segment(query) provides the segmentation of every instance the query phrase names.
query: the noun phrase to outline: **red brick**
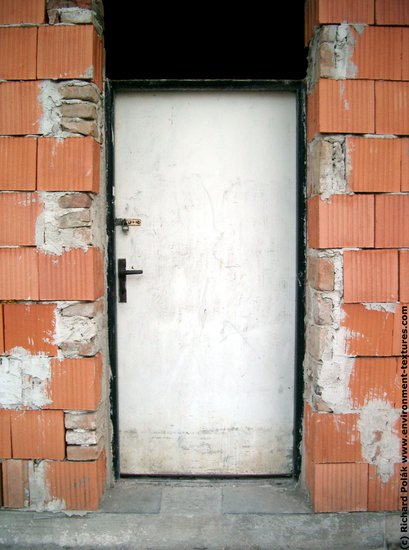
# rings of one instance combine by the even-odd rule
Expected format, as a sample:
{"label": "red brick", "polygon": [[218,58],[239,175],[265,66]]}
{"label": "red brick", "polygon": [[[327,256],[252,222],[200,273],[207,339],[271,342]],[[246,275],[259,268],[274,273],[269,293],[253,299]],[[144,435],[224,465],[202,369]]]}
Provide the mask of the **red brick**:
{"label": "red brick", "polygon": [[398,300],[398,251],[394,250],[361,250],[357,251],[344,251],[344,302],[349,303],[372,302],[394,302]]}
{"label": "red brick", "polygon": [[342,327],[346,330],[346,354],[352,356],[392,356],[392,351],[394,317],[393,313],[380,310],[371,310],[360,304],[345,304],[343,307]]}
{"label": "red brick", "polygon": [[58,347],[54,344],[55,322],[55,306],[52,304],[4,304],[4,311],[5,339],[5,349],[8,354],[14,347],[21,347],[33,354],[44,353],[53,356],[57,354]]}
{"label": "red brick", "polygon": [[51,379],[49,389],[49,395],[52,403],[46,408],[70,410],[96,410],[101,400],[102,374],[102,358],[100,354],[92,358],[70,359],[66,359],[62,361],[56,359],[52,361],[51,374]]}
{"label": "red brick", "polygon": [[409,206],[409,195],[400,194],[402,195],[377,195],[375,201],[375,248],[388,248],[409,247],[409,216],[407,215]]}
{"label": "red brick", "polygon": [[319,0],[319,21],[321,24],[336,23],[341,23],[345,22],[352,23],[361,23],[372,24],[374,21],[374,0]]}
{"label": "red brick", "polygon": [[0,60],[0,79],[9,80],[32,80],[36,78],[36,59],[37,37],[37,27],[12,27],[6,28],[4,27],[0,29],[0,50],[2,53]]}
{"label": "red brick", "polygon": [[41,300],[94,300],[102,296],[104,291],[104,271],[101,250],[96,248],[90,248],[86,251],[79,249],[73,249],[64,253],[60,256],[56,256],[47,254],[40,254],[39,259],[39,288]]}
{"label": "red brick", "polygon": [[354,363],[349,382],[349,386],[351,401],[351,405],[353,409],[359,409],[365,406],[371,400],[378,399],[384,401],[388,401],[393,408],[395,406],[397,397],[396,392],[397,388],[396,383],[397,365],[397,360],[395,357],[383,358],[372,358],[356,358]]}
{"label": "red brick", "polygon": [[377,25],[409,25],[409,6],[407,0],[375,0],[375,17]]}
{"label": "red brick", "polygon": [[3,306],[4,305],[0,304],[0,354],[4,353],[4,330],[3,311]]}
{"label": "red brick", "polygon": [[388,480],[383,481],[377,473],[375,465],[369,465],[368,501],[368,511],[380,512],[381,511],[397,511],[399,508],[400,473],[401,464],[396,464],[394,468],[394,472]]}
{"label": "red brick", "polygon": [[335,275],[333,262],[328,258],[308,257],[307,264],[307,278],[312,287],[318,290],[325,290],[329,291],[334,289],[334,285]]}
{"label": "red brick", "polygon": [[9,508],[23,508],[29,505],[29,491],[28,468],[28,462],[21,460],[8,460],[2,463],[2,467],[3,493],[4,507]]}
{"label": "red brick", "polygon": [[32,248],[4,248],[0,250],[0,300],[38,300],[39,296],[38,275],[38,258],[37,251]]}
{"label": "red brick", "polygon": [[40,92],[40,84],[36,81],[28,82],[4,82],[0,83],[0,134],[7,135],[18,135],[35,134],[39,133],[40,120],[42,115],[42,109],[38,99]]}
{"label": "red brick", "polygon": [[409,28],[401,28],[402,38],[402,75],[401,77],[403,81],[409,80]]}
{"label": "red brick", "polygon": [[92,80],[96,78],[100,82],[101,75],[96,74],[95,62],[100,54],[96,50],[99,44],[95,39],[96,32],[93,25],[60,25],[52,26],[40,27],[38,33],[38,48],[37,77],[40,79],[60,79],[79,78]]}
{"label": "red brick", "polygon": [[75,445],[67,445],[67,459],[74,461],[85,461],[94,460],[98,459],[104,449],[104,440],[102,437],[96,445],[83,446]]}
{"label": "red brick", "polygon": [[11,445],[11,428],[10,411],[8,410],[0,409],[0,459],[4,459],[11,458],[12,454]]}
{"label": "red brick", "polygon": [[37,141],[36,138],[9,137],[0,139],[0,190],[35,190],[36,186]]}
{"label": "red brick", "polygon": [[399,251],[399,297],[400,301],[405,303],[409,303],[409,251],[405,250],[406,251]]}
{"label": "red brick", "polygon": [[101,39],[96,32],[94,32],[93,43],[93,61],[94,73],[93,80],[101,91],[103,88],[103,68],[105,64],[105,53],[103,43]]}
{"label": "red brick", "polygon": [[312,422],[313,443],[311,447],[311,453],[314,463],[335,463],[358,462],[362,461],[361,449],[359,431],[357,427],[357,422],[360,415],[352,414],[312,413],[311,423]]}
{"label": "red brick", "polygon": [[99,144],[91,137],[83,137],[79,138],[67,138],[63,140],[52,138],[39,139],[38,146],[38,190],[69,191],[98,192],[100,177],[100,151]]}
{"label": "red brick", "polygon": [[45,22],[45,0],[1,0],[0,5],[0,24],[2,25],[24,23],[31,23],[40,24]]}
{"label": "red brick", "polygon": [[307,47],[313,34],[315,28],[318,24],[318,0],[306,0],[304,14],[305,12],[304,25],[304,45]]}
{"label": "red brick", "polygon": [[12,448],[14,458],[29,459],[52,459],[59,460],[65,458],[65,439],[64,416],[63,411],[43,410],[32,411],[26,410],[24,411],[11,411],[11,418]]}
{"label": "red brick", "polygon": [[409,82],[385,82],[377,81],[375,84],[375,96],[376,100],[375,119],[375,130],[377,134],[388,134],[405,135],[409,134]]}
{"label": "red brick", "polygon": [[374,243],[374,199],[372,195],[334,195],[327,201],[322,200],[318,195],[308,200],[308,242],[310,247],[317,248],[367,247],[372,247]]}
{"label": "red brick", "polygon": [[0,193],[0,246],[30,246],[36,244],[36,225],[38,217],[42,210],[42,202],[40,196],[36,193],[22,192],[8,193]]}
{"label": "red brick", "polygon": [[100,502],[104,487],[105,473],[105,455],[103,452],[97,461],[85,462],[59,462],[55,461],[46,463],[46,480],[49,492],[51,498],[62,500],[68,510],[97,510]]}
{"label": "red brick", "polygon": [[368,489],[368,464],[314,464],[314,496],[312,504],[315,512],[340,512],[363,511],[367,511]]}
{"label": "red brick", "polygon": [[312,120],[308,122],[314,126],[314,118],[316,128],[312,131],[308,129],[310,139],[311,133],[354,133],[358,134],[373,133],[375,129],[375,95],[374,82],[366,80],[340,80],[320,79],[308,99],[308,109],[312,108]]}
{"label": "red brick", "polygon": [[402,335],[402,331],[407,329],[409,327],[407,325],[403,325],[402,322],[407,320],[403,319],[403,315],[408,315],[404,311],[409,309],[409,303],[401,303],[396,305],[394,317],[393,336],[393,341],[392,354],[399,356],[403,354],[402,347],[402,342],[403,338]]}
{"label": "red brick", "polygon": [[356,68],[356,78],[361,79],[371,79],[400,80],[402,73],[402,36],[401,29],[388,27],[364,27],[361,32],[354,31],[355,45],[351,60]]}
{"label": "red brick", "polygon": [[402,154],[401,159],[401,191],[409,191],[409,139],[403,138],[401,140],[400,138]]}
{"label": "red brick", "polygon": [[347,179],[348,185],[351,190],[355,192],[399,192],[401,187],[401,168],[402,140],[396,139],[369,138],[355,137],[348,137],[346,141],[348,162]]}

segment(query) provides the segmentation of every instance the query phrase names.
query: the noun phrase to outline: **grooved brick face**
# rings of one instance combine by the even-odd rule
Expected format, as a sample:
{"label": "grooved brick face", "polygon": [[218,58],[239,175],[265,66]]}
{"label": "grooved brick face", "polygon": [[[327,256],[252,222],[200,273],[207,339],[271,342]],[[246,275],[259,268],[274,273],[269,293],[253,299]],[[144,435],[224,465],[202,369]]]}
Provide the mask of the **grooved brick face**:
{"label": "grooved brick face", "polygon": [[40,121],[42,114],[42,109],[38,99],[40,92],[40,84],[36,81],[28,82],[4,82],[0,83],[0,134],[5,135],[24,135],[39,134],[39,129]]}
{"label": "grooved brick face", "polygon": [[9,80],[34,80],[36,76],[37,31],[37,27],[16,27],[4,28],[0,28],[0,50],[2,54],[0,58],[0,79]]}
{"label": "grooved brick face", "polygon": [[50,459],[61,460],[65,458],[65,442],[64,413],[61,411],[39,410],[33,411],[26,410],[24,411],[11,411],[11,428],[13,457],[25,459]]}
{"label": "grooved brick face", "polygon": [[389,134],[404,135],[409,134],[409,82],[385,82],[377,81],[375,84],[376,110],[375,115],[375,130],[377,134]]}
{"label": "grooved brick face", "polygon": [[55,323],[55,306],[52,304],[4,304],[4,311],[5,343],[5,350],[8,354],[14,347],[21,347],[33,354],[44,353],[52,356],[57,354],[57,347],[54,343]]}
{"label": "grooved brick face", "polygon": [[318,0],[318,9],[319,23],[323,24],[348,22],[353,23],[363,23],[370,24],[374,22],[374,0]]}
{"label": "grooved brick face", "polygon": [[377,473],[375,465],[369,465],[368,492],[368,511],[395,511],[399,509],[399,493],[401,481],[400,480],[400,464],[395,464],[393,474],[387,481],[383,481]]}
{"label": "grooved brick face", "polygon": [[33,248],[0,248],[0,300],[39,300],[38,259],[37,251]]}
{"label": "grooved brick face", "polygon": [[37,138],[32,138],[9,137],[5,138],[0,138],[0,190],[35,190],[36,186],[37,147]]}
{"label": "grooved brick face", "polygon": [[1,0],[0,5],[0,24],[2,25],[24,23],[31,23],[40,24],[45,22],[45,0]]}
{"label": "grooved brick face", "polygon": [[402,80],[409,80],[409,28],[401,28],[402,36]]}
{"label": "grooved brick face", "polygon": [[405,138],[400,139],[402,148],[401,159],[401,191],[409,191],[409,139]]}
{"label": "grooved brick face", "polygon": [[10,411],[0,409],[0,459],[11,458],[12,454],[11,439],[11,428]]}
{"label": "grooved brick face", "polygon": [[357,426],[359,415],[355,414],[340,414],[312,413],[311,421],[313,426],[312,430],[314,435],[311,451],[314,463],[333,463],[362,462],[361,446],[359,432]]}
{"label": "grooved brick face", "polygon": [[351,61],[356,68],[356,73],[355,77],[359,79],[371,79],[400,80],[402,75],[402,36],[401,29],[388,27],[364,27],[360,32],[354,31],[355,45]]}
{"label": "grooved brick face", "polygon": [[104,291],[104,275],[102,255],[101,250],[96,248],[90,248],[86,251],[79,249],[73,249],[64,253],[60,256],[51,255],[39,253],[39,291],[41,300],[94,300],[102,296]]}
{"label": "grooved brick face", "polygon": [[392,407],[396,407],[397,393],[396,377],[398,365],[397,358],[393,357],[385,358],[356,358],[354,363],[349,382],[351,405],[353,409],[359,409],[365,406],[370,400],[377,399],[389,402]]}
{"label": "grooved brick face", "polygon": [[[101,76],[97,74],[97,70],[101,71],[103,65],[99,59],[100,53],[96,51],[99,43],[95,40],[95,30],[93,25],[59,25],[55,26],[40,27],[38,33],[38,56],[37,77],[41,79],[74,78],[100,80]],[[95,67],[98,58],[101,67]]]}
{"label": "grooved brick face", "polygon": [[[401,355],[405,353],[404,350],[402,352],[402,330],[409,328],[407,325],[403,325],[401,321],[405,321],[402,318],[406,307],[406,313],[409,308],[409,303],[404,304],[399,302],[396,306],[394,317],[393,338],[393,342],[392,355]],[[398,406],[399,406],[399,402],[402,398],[401,391],[398,390],[397,397]]]}
{"label": "grooved brick face", "polygon": [[4,331],[3,312],[3,306],[4,305],[0,304],[0,354],[4,353]]}
{"label": "grooved brick face", "polygon": [[372,195],[333,195],[328,202],[323,200],[318,196],[308,199],[308,242],[310,247],[317,248],[367,247],[372,247],[374,243],[374,199]]}
{"label": "grooved brick face", "polygon": [[49,388],[49,394],[52,404],[47,408],[71,410],[96,410],[101,399],[102,359],[100,353],[98,356],[90,358],[57,360],[52,360],[51,373],[51,380]]}
{"label": "grooved brick face", "polygon": [[344,299],[345,303],[375,302],[394,302],[398,300],[398,251],[394,250],[362,250],[358,251],[344,251]]}
{"label": "grooved brick face", "polygon": [[405,251],[401,250],[399,253],[399,293],[400,301],[405,303],[409,303],[409,251],[405,250]]}
{"label": "grooved brick face", "polygon": [[28,461],[18,460],[8,460],[2,463],[3,488],[4,506],[8,508],[23,508],[29,504],[29,499]]}
{"label": "grooved brick face", "polygon": [[98,509],[103,490],[105,478],[105,453],[102,453],[98,460],[89,462],[62,462],[54,461],[46,463],[46,481],[48,490],[51,498],[62,500],[65,504],[66,509],[71,510],[94,510]]}
{"label": "grooved brick face", "polygon": [[28,246],[37,244],[35,236],[37,219],[42,210],[42,202],[39,195],[35,193],[0,193],[0,246]]}
{"label": "grooved brick face", "polygon": [[392,356],[392,351],[394,320],[394,314],[383,310],[377,310],[367,309],[364,305],[358,304],[344,304],[343,309],[342,327],[345,331],[346,343],[346,354],[352,356]]}
{"label": "grooved brick face", "polygon": [[314,464],[314,488],[313,507],[315,512],[337,512],[366,511],[368,498],[368,464]]}
{"label": "grooved brick face", "polygon": [[38,139],[38,190],[69,191],[98,192],[100,175],[100,151],[99,144],[91,137],[84,137],[80,138],[67,138],[63,140],[52,138]]}
{"label": "grooved brick face", "polygon": [[409,216],[407,215],[409,206],[409,195],[404,194],[400,195],[377,195],[375,199],[375,248],[388,248],[409,247]]}
{"label": "grooved brick face", "polygon": [[375,17],[377,25],[409,25],[409,6],[406,0],[376,0],[375,7]]}
{"label": "grooved brick face", "polygon": [[349,188],[355,192],[399,192],[401,188],[401,161],[403,142],[407,140],[395,139],[367,138],[354,137],[348,137],[346,141],[348,162],[347,175],[347,180]]}
{"label": "grooved brick face", "polygon": [[320,79],[308,99],[308,111],[313,110],[309,116],[309,140],[317,133],[354,133],[358,134],[367,133],[373,133],[375,129],[375,90],[373,81],[363,80],[342,80]]}
{"label": "grooved brick face", "polygon": [[306,2],[305,15],[305,45],[307,45],[313,33],[314,27],[320,24],[341,23],[349,22],[350,23],[360,23],[369,25],[374,23],[374,0],[309,0]]}

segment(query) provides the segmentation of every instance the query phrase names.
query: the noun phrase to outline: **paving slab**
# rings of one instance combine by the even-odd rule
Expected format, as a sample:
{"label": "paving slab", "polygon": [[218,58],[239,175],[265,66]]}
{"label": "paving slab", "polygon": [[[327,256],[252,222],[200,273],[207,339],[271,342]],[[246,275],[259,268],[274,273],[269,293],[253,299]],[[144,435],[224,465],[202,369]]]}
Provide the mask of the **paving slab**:
{"label": "paving slab", "polygon": [[290,513],[311,513],[312,511],[306,497],[302,494],[291,480],[280,482],[270,482],[254,484],[236,484],[223,487],[223,502],[222,509],[223,513],[236,514],[267,514]]}
{"label": "paving slab", "polygon": [[171,514],[175,515],[192,514],[199,515],[208,514],[220,514],[222,510],[222,491],[221,487],[164,487],[162,490],[161,514]]}
{"label": "paving slab", "polygon": [[159,513],[161,507],[162,493],[162,488],[158,485],[138,483],[133,480],[120,480],[115,486],[107,491],[103,498],[101,505],[101,512],[124,513],[153,514]]}

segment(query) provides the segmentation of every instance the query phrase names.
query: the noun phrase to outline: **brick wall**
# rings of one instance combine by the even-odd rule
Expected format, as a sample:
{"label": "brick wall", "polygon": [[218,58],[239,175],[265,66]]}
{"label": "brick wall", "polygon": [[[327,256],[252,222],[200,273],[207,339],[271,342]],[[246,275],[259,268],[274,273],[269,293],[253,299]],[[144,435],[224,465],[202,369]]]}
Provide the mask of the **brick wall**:
{"label": "brick wall", "polygon": [[405,0],[306,0],[306,43],[309,47],[307,121],[308,221],[307,266],[307,333],[305,365],[304,464],[305,482],[316,512],[397,510],[399,503],[399,463],[401,459],[400,415],[402,400],[399,357],[401,351],[402,305],[408,303],[409,189],[409,3]]}
{"label": "brick wall", "polygon": [[104,223],[105,199],[101,183],[102,143],[103,44],[101,37],[102,3],[94,1],[46,0],[2,0],[0,4],[0,391],[0,432],[1,498],[3,507],[46,509],[97,509],[104,488],[107,430],[105,303],[105,238]]}

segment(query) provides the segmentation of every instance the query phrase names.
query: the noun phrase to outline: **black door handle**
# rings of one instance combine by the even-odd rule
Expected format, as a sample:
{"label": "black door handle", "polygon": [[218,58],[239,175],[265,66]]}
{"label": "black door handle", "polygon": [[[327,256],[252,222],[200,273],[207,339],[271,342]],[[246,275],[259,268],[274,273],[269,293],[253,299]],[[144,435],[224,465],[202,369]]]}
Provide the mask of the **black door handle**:
{"label": "black door handle", "polygon": [[119,289],[118,293],[119,297],[119,302],[125,303],[127,302],[127,298],[126,277],[128,275],[138,275],[143,274],[143,270],[126,270],[126,259],[120,258],[122,259],[118,259],[118,275]]}

